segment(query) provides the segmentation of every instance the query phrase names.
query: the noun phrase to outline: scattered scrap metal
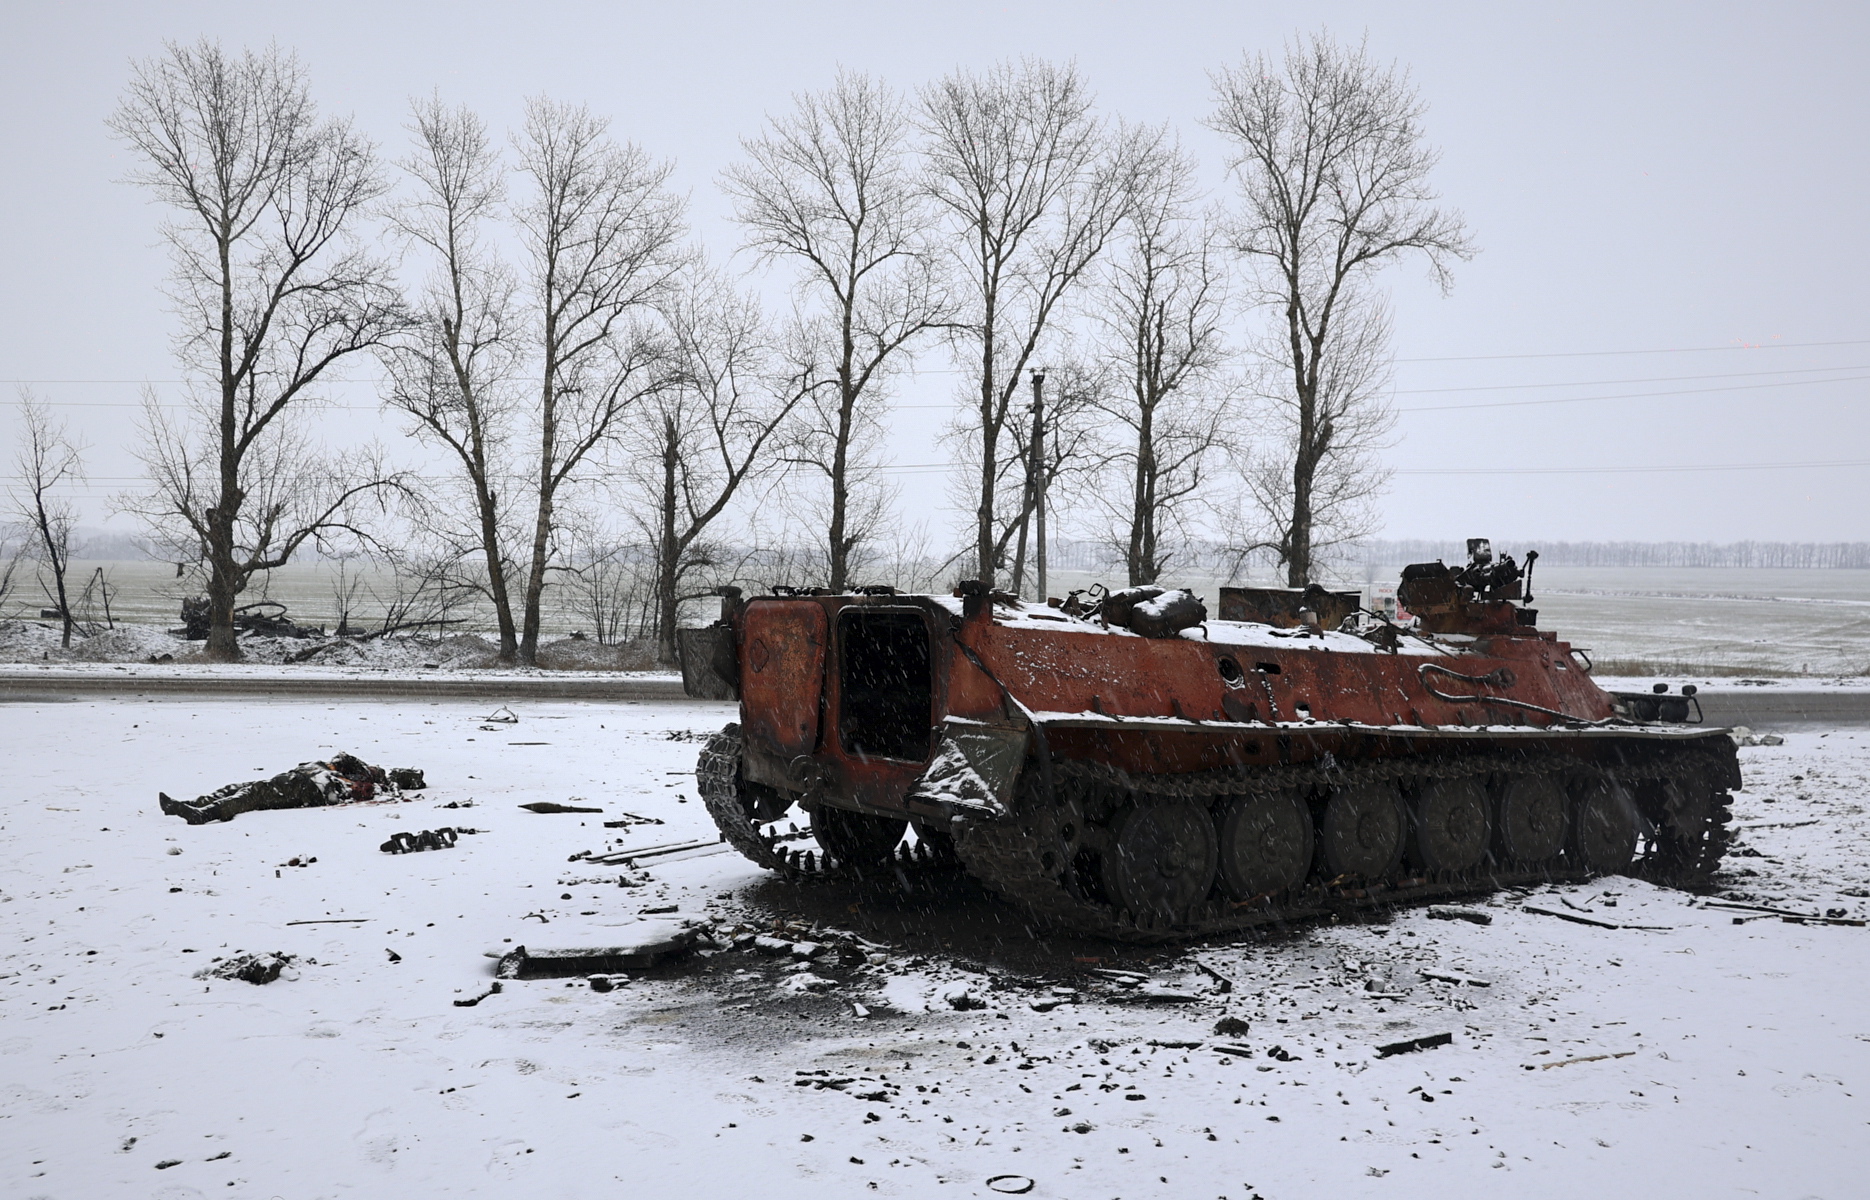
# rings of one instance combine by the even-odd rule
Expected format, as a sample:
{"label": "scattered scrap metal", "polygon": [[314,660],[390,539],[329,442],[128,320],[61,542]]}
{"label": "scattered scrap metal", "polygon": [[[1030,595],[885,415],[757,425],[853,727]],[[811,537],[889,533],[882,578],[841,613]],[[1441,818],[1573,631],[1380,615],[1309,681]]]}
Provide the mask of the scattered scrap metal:
{"label": "scattered scrap metal", "polygon": [[499,979],[563,978],[577,976],[612,975],[629,970],[647,969],[684,954],[694,947],[700,932],[693,923],[674,920],[648,922],[630,938],[609,945],[530,950],[524,945],[516,946],[501,957],[495,970]]}
{"label": "scattered scrap metal", "polygon": [[[271,983],[293,968],[299,958],[281,951],[255,954],[238,953],[225,959],[221,959],[194,974],[197,979],[213,978],[242,981],[257,985]],[[296,972],[286,977],[295,978]]]}
{"label": "scattered scrap metal", "polygon": [[[262,600],[234,608],[233,623],[237,633],[302,640],[326,637],[324,627],[299,626],[288,617],[286,605],[278,601]],[[185,598],[181,604],[182,629],[178,631],[186,640],[199,641],[208,639],[211,623],[210,601],[205,597]]]}
{"label": "scattered scrap metal", "polygon": [[399,831],[379,847],[383,852],[397,854],[451,848],[457,843],[458,835],[479,833],[478,829],[463,827],[444,827],[434,830],[425,830],[412,834],[406,831]]}
{"label": "scattered scrap metal", "polygon": [[1549,1069],[1582,1063],[1615,1059],[1633,1056],[1637,1051],[1624,1051],[1620,1052],[1583,1056],[1541,1064],[1523,1064],[1524,1070],[1543,1069]]}
{"label": "scattered scrap metal", "polygon": [[1527,904],[1522,906],[1524,911],[1556,918],[1574,923],[1614,930],[1636,930],[1667,931],[1674,927],[1667,926],[1612,922],[1589,916]]}
{"label": "scattered scrap metal", "polygon": [[1453,1038],[1452,1033],[1440,1033],[1378,1046],[1376,1049],[1377,1057],[1382,1058],[1429,1049],[1452,1044]]}
{"label": "scattered scrap metal", "polygon": [[484,991],[474,997],[454,1000],[453,1004],[457,1007],[474,1007],[482,1001],[492,995],[499,994],[503,988],[502,982],[496,980]]}

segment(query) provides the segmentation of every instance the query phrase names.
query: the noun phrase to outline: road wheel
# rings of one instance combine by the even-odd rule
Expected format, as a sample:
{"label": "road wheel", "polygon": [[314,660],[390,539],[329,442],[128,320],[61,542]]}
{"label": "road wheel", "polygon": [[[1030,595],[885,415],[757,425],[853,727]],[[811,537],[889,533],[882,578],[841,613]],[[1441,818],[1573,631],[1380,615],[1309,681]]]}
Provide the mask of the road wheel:
{"label": "road wheel", "polygon": [[1308,807],[1296,792],[1285,792],[1271,795],[1242,796],[1231,799],[1222,812],[1219,834],[1220,876],[1228,893],[1239,900],[1279,894],[1302,885],[1310,869],[1314,851],[1313,821]]}
{"label": "road wheel", "polygon": [[1688,886],[1704,886],[1716,867],[1725,845],[1721,817],[1725,798],[1695,778],[1668,780],[1659,785],[1660,799],[1655,848],[1656,865],[1662,878],[1672,883]]}
{"label": "road wheel", "polygon": [[1564,849],[1566,840],[1568,796],[1559,781],[1548,776],[1521,775],[1509,778],[1501,792],[1495,829],[1496,852],[1503,861],[1518,865],[1534,866],[1550,862]]}
{"label": "road wheel", "polygon": [[1213,820],[1205,808],[1186,802],[1173,802],[1130,807],[1119,819],[1109,845],[1102,857],[1102,883],[1112,902],[1121,910],[1166,921],[1179,921],[1209,894],[1215,879],[1219,850]]}
{"label": "road wheel", "polygon": [[834,861],[847,866],[868,867],[885,865],[907,830],[907,821],[899,818],[885,818],[828,806],[813,809],[811,823],[813,836]]}
{"label": "road wheel", "polygon": [[1483,782],[1477,777],[1431,780],[1423,785],[1415,802],[1410,841],[1410,858],[1416,864],[1430,871],[1456,873],[1468,871],[1481,864],[1490,843],[1490,802]]}
{"label": "road wheel", "polygon": [[1584,782],[1575,789],[1570,834],[1566,848],[1574,864],[1597,874],[1617,874],[1628,868],[1635,852],[1639,826],[1634,800],[1627,788],[1613,780],[1595,779]]}
{"label": "road wheel", "polygon": [[1399,792],[1389,783],[1372,782],[1336,791],[1326,804],[1322,832],[1326,871],[1329,878],[1353,877],[1375,881],[1390,875],[1399,863],[1404,844],[1405,812]]}

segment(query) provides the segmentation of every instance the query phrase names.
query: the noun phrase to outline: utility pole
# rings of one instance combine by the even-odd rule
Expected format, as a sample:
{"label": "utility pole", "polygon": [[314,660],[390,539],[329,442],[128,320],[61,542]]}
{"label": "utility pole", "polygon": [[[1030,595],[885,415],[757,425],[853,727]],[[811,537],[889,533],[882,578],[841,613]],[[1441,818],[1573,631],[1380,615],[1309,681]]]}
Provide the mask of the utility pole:
{"label": "utility pole", "polygon": [[1031,476],[1035,490],[1035,526],[1036,540],[1035,555],[1036,599],[1043,605],[1047,598],[1046,494],[1047,488],[1044,430],[1043,386],[1046,376],[1038,370],[1031,373],[1033,396],[1032,471]]}

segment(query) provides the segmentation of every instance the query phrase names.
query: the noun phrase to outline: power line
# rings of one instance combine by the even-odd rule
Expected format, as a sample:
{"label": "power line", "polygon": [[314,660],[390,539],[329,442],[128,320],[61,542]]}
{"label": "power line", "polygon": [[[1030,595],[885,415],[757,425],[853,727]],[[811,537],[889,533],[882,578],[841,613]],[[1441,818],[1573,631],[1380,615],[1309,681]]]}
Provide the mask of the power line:
{"label": "power line", "polygon": [[1793,368],[1752,372],[1733,372],[1698,375],[1581,381],[1465,386],[1467,387],[1398,389],[1396,394],[1442,394],[1481,391],[1519,390],[1570,387],[1612,386],[1660,382],[1672,382],[1746,378],[1774,375],[1819,374],[1841,371],[1870,370],[1870,364],[1815,368]]}
{"label": "power line", "polygon": [[[1595,474],[1600,473],[1626,474],[1855,468],[1870,466],[1870,459],[1714,464],[1679,464],[1647,466],[1503,467],[1471,468],[1397,468],[1393,473],[1397,475],[1434,475],[1438,476],[1489,475]],[[954,462],[883,465],[875,469],[885,472],[920,472],[971,468],[979,464]],[[70,481],[56,486],[86,488],[101,484],[149,483],[147,477],[93,477],[81,481]],[[415,475],[404,478],[417,482],[437,482],[451,480],[454,476]],[[19,477],[5,477],[7,482],[20,482]]]}
{"label": "power line", "polygon": [[1726,392],[1780,388],[1830,383],[1862,381],[1870,376],[1847,376],[1829,379],[1800,380],[1710,388],[1685,389],[1666,391],[1528,400],[1485,402],[1466,404],[1409,406],[1396,409],[1397,413],[1407,413],[1509,407],[1568,404],[1597,401],[1709,394]]}
{"label": "power line", "polygon": [[[1844,346],[1870,345],[1870,339],[1817,342],[1778,342],[1650,349],[1489,355],[1410,357],[1393,359],[1396,363],[1418,363],[1521,360],[1563,358],[1628,356],[1799,348],[1820,348]],[[38,385],[42,386],[180,384],[200,382],[194,379],[0,379],[0,385]],[[973,374],[973,368],[914,367],[909,369],[909,374]],[[1666,377],[1653,380],[1585,381],[1574,386],[1587,386],[1597,383],[1650,382],[1673,378],[1689,379],[1734,377],[1730,375]],[[389,383],[385,377],[333,380],[332,385]],[[1861,369],[1854,367],[1786,369],[1785,373],[1801,370],[1815,371]],[[1530,384],[1526,385],[1499,385],[1505,387],[1573,386],[1564,384]],[[1481,390],[1486,389],[1419,389],[1426,391]],[[1782,372],[1757,372],[1751,374],[1773,374]]]}
{"label": "power line", "polygon": [[1403,358],[1394,361],[1411,363],[1474,361],[1491,361],[1525,359],[1624,356],[1793,348],[1814,348],[1870,344],[1870,339],[1857,340],[1793,343],[1783,342],[1657,349],[1580,352],[1563,352],[1499,355],[1454,356]]}
{"label": "power line", "polygon": [[[1412,405],[1396,409],[1400,413],[1576,403],[1592,401],[1694,395],[1870,380],[1870,375],[1853,375],[1719,387],[1559,398],[1540,400],[1502,401],[1447,405]],[[1827,371],[1865,370],[1863,365],[1839,367],[1657,378],[1653,380],[1635,379],[1425,389],[1400,389],[1394,394],[1452,394],[1464,392],[1600,386],[1657,381],[1736,378]],[[313,412],[372,412],[395,408],[380,404],[360,405],[306,404]],[[97,402],[50,400],[51,405],[62,408],[91,407],[147,407],[146,403],[125,401]],[[890,405],[888,411],[952,410],[964,402],[958,400],[950,403]],[[187,403],[159,403],[153,406],[170,410],[193,407]]]}
{"label": "power line", "polygon": [[1832,460],[1780,463],[1705,464],[1648,466],[1455,468],[1396,469],[1396,475],[1501,475],[1617,473],[1621,474],[1738,471],[1794,469],[1852,468],[1870,466],[1870,460]]}

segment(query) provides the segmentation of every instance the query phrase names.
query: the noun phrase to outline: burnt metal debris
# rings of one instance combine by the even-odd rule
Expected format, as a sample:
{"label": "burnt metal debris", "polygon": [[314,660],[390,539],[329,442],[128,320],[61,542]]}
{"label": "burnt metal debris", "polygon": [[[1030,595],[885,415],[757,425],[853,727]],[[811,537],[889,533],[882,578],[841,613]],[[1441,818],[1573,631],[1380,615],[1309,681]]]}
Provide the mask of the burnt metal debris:
{"label": "burnt metal debris", "polygon": [[422,770],[414,768],[384,768],[370,765],[348,753],[340,753],[328,761],[307,762],[267,779],[227,785],[191,802],[178,801],[163,793],[158,793],[161,812],[182,818],[192,825],[231,820],[240,813],[276,809],[317,807],[397,796],[402,790],[419,790],[427,787]]}
{"label": "burnt metal debris", "polygon": [[[238,633],[300,640],[326,637],[325,628],[299,625],[288,617],[286,605],[277,601],[263,600],[240,606],[234,610],[234,627]],[[186,640],[199,641],[208,639],[211,624],[210,601],[205,597],[184,598],[181,605],[182,634]]]}
{"label": "burnt metal debris", "polygon": [[280,952],[254,954],[238,953],[197,972],[194,977],[201,979],[214,978],[243,981],[255,985],[268,984],[278,979],[298,961],[297,956]]}
{"label": "burnt metal debris", "polygon": [[442,827],[434,830],[425,830],[415,833],[399,831],[381,845],[380,850],[384,852],[398,854],[451,848],[457,844],[459,835],[478,833],[477,829],[467,828]]}
{"label": "burnt metal debris", "polygon": [[649,968],[687,953],[695,944],[698,934],[694,928],[672,922],[654,924],[637,934],[634,939],[613,944],[577,947],[529,949],[524,945],[515,946],[500,959],[496,967],[496,976],[501,979],[565,978],[598,974],[607,975]]}
{"label": "burnt metal debris", "polygon": [[[1403,570],[1396,618],[1362,609],[1359,594],[1325,589],[1222,588],[1218,620],[1187,590],[1154,587],[1090,591],[1037,605],[968,581],[951,596],[833,594],[814,588],[749,598],[724,594],[719,622],[683,632],[684,679],[692,696],[738,699],[741,718],[710,739],[696,768],[701,792],[726,841],[759,865],[796,877],[837,871],[913,883],[912,870],[967,870],[1041,926],[1141,942],[1192,938],[1294,920],[1623,872],[1690,889],[1707,887],[1727,845],[1729,792],[1740,784],[1733,738],[1698,725],[1690,691],[1635,706],[1595,685],[1586,653],[1538,627],[1526,568],[1474,538],[1467,565],[1417,564]],[[787,848],[783,820],[804,811],[818,849]]]}
{"label": "burnt metal debris", "polygon": [[1454,1036],[1450,1033],[1440,1033],[1378,1046],[1376,1050],[1377,1057],[1382,1058],[1404,1053],[1410,1053],[1452,1044]]}

